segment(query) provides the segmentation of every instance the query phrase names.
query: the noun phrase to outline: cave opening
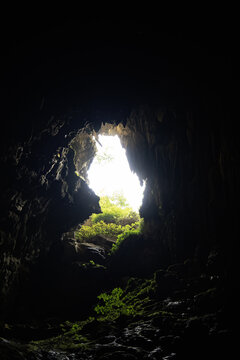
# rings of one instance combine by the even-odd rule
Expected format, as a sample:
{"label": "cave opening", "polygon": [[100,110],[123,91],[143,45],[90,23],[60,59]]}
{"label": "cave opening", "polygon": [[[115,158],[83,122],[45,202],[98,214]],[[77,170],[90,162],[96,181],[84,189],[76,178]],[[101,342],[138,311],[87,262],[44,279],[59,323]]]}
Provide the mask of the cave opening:
{"label": "cave opening", "polygon": [[125,150],[122,146],[119,138],[117,135],[111,136],[101,135],[97,135],[94,137],[97,150],[94,158],[89,168],[88,173],[89,187],[100,197],[104,196],[114,200],[119,199],[119,205],[123,207],[127,204],[135,211],[138,212],[141,206],[145,187],[144,183],[141,185],[137,174],[133,173],[130,169]]}
{"label": "cave opening", "polygon": [[[121,143],[120,138],[114,129],[109,133],[102,130],[98,135],[94,130],[88,138],[88,158],[91,153],[91,157],[84,170],[86,181],[89,187],[99,199],[99,208],[98,213],[93,212],[88,218],[75,229],[74,235],[76,246],[80,247],[87,243],[98,245],[100,244],[109,255],[115,252],[118,248],[121,242],[131,235],[141,233],[143,226],[143,220],[140,216],[139,212],[143,199],[145,186],[145,182],[140,183],[138,176],[130,168],[126,153]],[[101,259],[97,259],[98,262],[102,263]],[[93,261],[90,257],[88,260]]]}

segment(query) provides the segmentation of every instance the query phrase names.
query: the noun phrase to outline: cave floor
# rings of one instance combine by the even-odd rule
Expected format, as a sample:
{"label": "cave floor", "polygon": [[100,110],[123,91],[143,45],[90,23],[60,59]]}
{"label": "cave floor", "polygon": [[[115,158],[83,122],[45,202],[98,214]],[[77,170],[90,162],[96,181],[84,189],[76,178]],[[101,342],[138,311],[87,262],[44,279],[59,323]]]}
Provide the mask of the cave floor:
{"label": "cave floor", "polygon": [[199,274],[190,273],[186,274],[183,264],[177,264],[166,270],[157,270],[153,276],[146,279],[138,278],[122,279],[123,301],[119,306],[115,299],[115,303],[105,302],[105,311],[98,313],[91,311],[85,319],[67,321],[57,318],[49,318],[23,322],[19,323],[11,322],[1,324],[0,335],[0,347],[1,359],[51,360],[110,359],[201,359],[216,358],[221,355],[229,356],[231,352],[233,335],[232,328],[232,314],[233,310],[229,304],[229,294],[222,284],[222,279],[218,276],[210,276],[203,273]]}

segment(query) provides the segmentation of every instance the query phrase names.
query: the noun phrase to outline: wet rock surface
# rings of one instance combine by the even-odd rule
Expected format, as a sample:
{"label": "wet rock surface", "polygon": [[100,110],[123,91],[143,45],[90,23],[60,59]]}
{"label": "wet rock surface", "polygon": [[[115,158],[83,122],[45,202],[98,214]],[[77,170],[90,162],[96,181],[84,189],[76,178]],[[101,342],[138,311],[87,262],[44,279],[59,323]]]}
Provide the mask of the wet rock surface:
{"label": "wet rock surface", "polygon": [[[202,273],[197,276],[184,277],[172,269],[156,271],[154,277],[157,289],[150,294],[150,302],[145,307],[141,316],[121,316],[114,321],[94,321],[87,324],[80,333],[88,338],[87,346],[79,347],[74,350],[68,349],[64,351],[50,344],[49,339],[60,334],[59,325],[59,320],[48,319],[41,327],[39,321],[30,327],[29,324],[23,324],[19,327],[12,324],[5,324],[1,329],[0,351],[4,360],[16,359],[35,360],[46,359],[78,360],[119,359],[151,359],[155,360],[180,359],[209,359],[223,355],[228,356],[234,351],[232,342],[234,338],[232,309],[228,309],[227,292],[219,285],[219,281]],[[161,280],[163,276],[176,279],[164,287],[161,295]],[[41,340],[45,338],[41,343],[28,341],[32,340]],[[74,345],[81,345],[81,340],[77,340]],[[183,268],[188,265],[182,264]]]}

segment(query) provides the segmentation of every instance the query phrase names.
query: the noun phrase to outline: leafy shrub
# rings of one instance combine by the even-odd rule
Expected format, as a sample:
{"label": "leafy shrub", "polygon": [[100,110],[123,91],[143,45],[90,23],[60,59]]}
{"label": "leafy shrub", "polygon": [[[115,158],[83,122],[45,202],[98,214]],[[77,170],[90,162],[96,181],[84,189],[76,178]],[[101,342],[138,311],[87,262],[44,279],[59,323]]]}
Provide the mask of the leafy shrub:
{"label": "leafy shrub", "polygon": [[111,294],[103,293],[98,296],[98,299],[103,301],[105,305],[100,305],[98,304],[94,309],[97,314],[101,317],[97,320],[103,321],[107,320],[112,321],[116,320],[121,314],[128,315],[133,315],[134,313],[134,309],[132,305],[128,305],[124,302],[122,296],[124,291],[120,288],[116,288],[112,290]]}
{"label": "leafy shrub", "polygon": [[97,235],[105,237],[108,239],[116,242],[113,247],[112,252],[115,252],[123,240],[130,235],[139,233],[141,229],[142,221],[138,213],[134,212],[128,205],[126,200],[122,194],[116,193],[111,197],[104,196],[100,198],[100,205],[103,213],[97,214],[92,214],[88,220],[82,225],[80,229],[75,232],[75,239],[80,242],[88,241],[89,240]]}
{"label": "leafy shrub", "polygon": [[154,279],[140,279],[130,278],[127,285],[126,289],[122,290],[121,288],[114,288],[111,293],[103,293],[98,296],[100,303],[94,309],[99,316],[97,319],[99,321],[113,321],[119,318],[121,315],[130,316],[144,315],[147,308],[151,303],[151,299],[154,295],[156,287],[156,283]]}
{"label": "leafy shrub", "polygon": [[100,198],[100,206],[103,213],[97,214],[92,214],[91,219],[92,223],[96,223],[102,221],[106,223],[113,223],[123,225],[131,224],[140,220],[140,216],[129,207],[126,201],[123,196],[119,194],[115,194],[114,196],[110,197],[104,196]]}
{"label": "leafy shrub", "polygon": [[120,235],[124,233],[124,232],[128,232],[128,233],[132,230],[137,228],[139,224],[138,223],[134,223],[130,225],[125,225],[125,226],[114,224],[116,223],[110,223],[108,224],[103,221],[100,221],[96,223],[89,226],[87,225],[82,225],[82,226],[79,230],[75,232],[75,238],[80,242],[86,241],[89,240],[95,236],[99,235],[100,236],[104,236],[109,239],[114,241],[117,240],[119,234]]}
{"label": "leafy shrub", "polygon": [[138,235],[141,233],[143,224],[143,219],[142,219],[136,223],[133,224],[135,225],[131,228],[127,228],[127,226],[123,227],[125,228],[122,233],[117,236],[117,240],[115,244],[113,244],[111,251],[111,253],[115,253],[118,249],[121,243],[127,238],[131,235]]}

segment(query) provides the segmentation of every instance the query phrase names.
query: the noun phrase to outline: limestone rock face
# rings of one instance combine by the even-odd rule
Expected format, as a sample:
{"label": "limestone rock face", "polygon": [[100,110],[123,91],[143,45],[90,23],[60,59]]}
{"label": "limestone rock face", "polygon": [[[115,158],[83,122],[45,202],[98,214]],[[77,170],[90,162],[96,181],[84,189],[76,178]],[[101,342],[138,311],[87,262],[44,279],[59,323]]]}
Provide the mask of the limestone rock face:
{"label": "limestone rock face", "polygon": [[[47,35],[38,34],[37,39],[45,38],[30,45],[23,41],[12,50],[10,44],[4,60],[1,91],[3,124],[0,136],[1,196],[0,203],[0,297],[1,312],[5,314],[21,301],[26,308],[25,300],[33,290],[30,286],[38,281],[42,284],[48,281],[47,270],[42,278],[43,269],[54,269],[56,278],[62,263],[58,255],[63,235],[85,220],[93,212],[99,212],[98,197],[88,188],[86,172],[96,151],[92,135],[97,132],[118,134],[127,154],[130,166],[146,184],[141,214],[145,221],[145,232],[140,243],[128,241],[120,251],[117,260],[120,267],[126,259],[130,267],[135,262],[143,271],[146,263],[149,270],[159,268],[193,258],[208,262],[209,254],[214,253],[218,254],[217,272],[222,271],[227,278],[236,278],[239,230],[239,141],[231,98],[230,62],[206,50],[208,43],[201,47],[182,41],[145,31],[135,32],[130,37],[125,33],[124,41],[118,47],[114,45],[120,34],[116,38],[112,35],[103,45],[101,34],[93,31],[96,38],[92,39],[90,35],[84,41],[80,32],[74,32],[70,38],[57,31]],[[64,262],[69,264],[69,275],[72,270],[72,258],[77,254],[70,252]],[[137,43],[139,48],[131,48]]]}
{"label": "limestone rock face", "polygon": [[[1,158],[1,167],[3,171],[3,180],[2,205],[3,203],[1,222],[1,299],[14,298],[19,289],[30,276],[31,267],[44,260],[54,244],[60,241],[63,234],[84,220],[93,212],[99,212],[99,199],[88,187],[85,180],[76,175],[74,161],[74,152],[68,144],[70,142],[61,131],[65,124],[59,121],[50,124],[39,133],[29,139],[20,146],[14,148],[10,147],[6,155]],[[82,159],[82,167],[87,166]]]}

